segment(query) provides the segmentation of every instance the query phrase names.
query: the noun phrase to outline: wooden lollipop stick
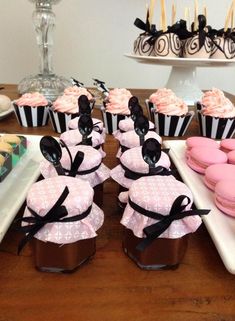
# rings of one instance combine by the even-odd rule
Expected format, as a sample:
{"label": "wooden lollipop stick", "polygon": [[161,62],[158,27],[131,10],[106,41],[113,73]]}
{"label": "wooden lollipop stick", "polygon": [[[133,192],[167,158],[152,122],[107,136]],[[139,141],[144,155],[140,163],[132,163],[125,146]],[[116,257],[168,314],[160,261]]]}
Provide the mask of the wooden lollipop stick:
{"label": "wooden lollipop stick", "polygon": [[152,0],[150,1],[149,12],[149,21],[150,25],[152,25],[153,19],[153,17],[155,5],[156,0]]}
{"label": "wooden lollipop stick", "polygon": [[166,0],[161,0],[161,23],[163,32],[166,32],[167,31],[166,16],[165,1]]}
{"label": "wooden lollipop stick", "polygon": [[194,30],[195,32],[198,28],[198,0],[195,0],[194,15]]}
{"label": "wooden lollipop stick", "polygon": [[226,17],[224,29],[225,33],[228,29],[229,25],[229,21],[231,21],[231,17],[233,9],[234,3],[234,1],[232,2]]}
{"label": "wooden lollipop stick", "polygon": [[172,25],[175,24],[176,18],[176,7],[174,3],[172,5]]}
{"label": "wooden lollipop stick", "polygon": [[207,21],[207,8],[208,7],[204,6],[204,15]]}

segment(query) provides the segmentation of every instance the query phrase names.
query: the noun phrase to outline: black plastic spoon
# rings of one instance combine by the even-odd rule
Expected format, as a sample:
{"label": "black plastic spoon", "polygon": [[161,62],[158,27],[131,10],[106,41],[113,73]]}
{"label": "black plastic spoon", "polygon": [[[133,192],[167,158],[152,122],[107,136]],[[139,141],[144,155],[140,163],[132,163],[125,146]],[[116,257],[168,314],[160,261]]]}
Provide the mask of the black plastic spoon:
{"label": "black plastic spoon", "polygon": [[129,100],[128,102],[128,106],[131,111],[132,107],[139,104],[138,98],[136,96],[132,96]]}
{"label": "black plastic spoon", "polygon": [[40,143],[40,149],[45,159],[51,163],[54,167],[58,175],[65,175],[65,173],[60,162],[60,160],[62,156],[62,151],[60,145],[57,141],[57,140],[50,136],[45,136],[41,138]]}
{"label": "black plastic spoon", "polygon": [[78,122],[78,127],[80,134],[81,132],[82,138],[82,144],[85,145],[90,145],[90,142],[88,140],[88,136],[92,133],[93,127],[93,122],[91,117],[89,116],[91,115],[84,114],[80,116]]}
{"label": "black plastic spoon", "polygon": [[91,113],[90,103],[86,95],[81,95],[78,99],[78,104],[79,114],[81,114],[79,115],[86,114],[90,115]]}
{"label": "black plastic spoon", "polygon": [[149,127],[149,123],[148,118],[143,115],[141,115],[137,117],[134,123],[134,128],[136,133],[139,137],[140,141],[140,146],[143,146],[144,140],[144,136],[148,133]]}
{"label": "black plastic spoon", "polygon": [[142,107],[138,104],[137,104],[133,106],[132,105],[131,112],[131,118],[133,121],[137,120],[135,119],[141,115],[143,115],[143,111]]}
{"label": "black plastic spoon", "polygon": [[149,166],[149,171],[150,175],[152,173],[156,163],[158,162],[161,156],[161,145],[157,140],[153,138],[148,138],[144,143],[142,147],[142,155],[144,160]]}

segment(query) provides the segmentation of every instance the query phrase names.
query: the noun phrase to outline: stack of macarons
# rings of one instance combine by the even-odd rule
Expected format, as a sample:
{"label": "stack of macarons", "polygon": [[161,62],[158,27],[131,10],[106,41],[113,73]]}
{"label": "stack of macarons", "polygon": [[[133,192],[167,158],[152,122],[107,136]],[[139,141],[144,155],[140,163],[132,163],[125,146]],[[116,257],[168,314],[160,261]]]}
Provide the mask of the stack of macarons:
{"label": "stack of macarons", "polygon": [[214,198],[216,206],[223,212],[231,216],[235,216],[235,139],[225,139],[220,142],[217,142],[212,139],[204,137],[191,137],[186,140],[186,161],[189,167],[200,174],[204,174],[203,181],[206,186],[215,193]]}
{"label": "stack of macarons", "polygon": [[189,167],[195,171],[199,173],[204,174],[206,169],[211,165],[216,164],[222,164],[227,163],[227,155],[223,151],[219,149],[219,144],[212,139],[204,137],[191,137],[186,140],[186,147],[187,145],[186,154],[186,161]]}

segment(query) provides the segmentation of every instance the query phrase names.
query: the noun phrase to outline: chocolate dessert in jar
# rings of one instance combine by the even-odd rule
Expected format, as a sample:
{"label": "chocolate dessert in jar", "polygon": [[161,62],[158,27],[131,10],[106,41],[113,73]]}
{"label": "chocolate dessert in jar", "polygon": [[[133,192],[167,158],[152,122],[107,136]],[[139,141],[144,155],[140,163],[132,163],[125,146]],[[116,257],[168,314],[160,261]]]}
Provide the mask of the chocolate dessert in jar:
{"label": "chocolate dessert in jar", "polygon": [[105,141],[104,139],[104,135],[103,134],[98,132],[95,127],[96,127],[93,123],[91,116],[87,114],[82,114],[78,119],[78,128],[76,129],[66,131],[60,135],[60,141],[69,147],[74,146],[82,145],[86,145],[91,146],[99,151],[102,157],[103,157],[107,156],[103,149],[103,145]]}
{"label": "chocolate dessert in jar", "polygon": [[[169,157],[165,152],[161,150],[161,144],[157,140],[153,138],[149,138],[144,142],[143,146],[135,147],[128,150],[121,155],[120,160],[120,164],[113,168],[110,173],[112,179],[116,181],[121,187],[120,192],[124,190],[128,190],[131,186],[133,182],[142,177],[159,175],[164,176],[172,175],[170,168],[171,163]],[[150,168],[144,159],[146,158],[146,154],[150,151],[154,155],[154,159],[153,166]]]}
{"label": "chocolate dessert in jar", "polygon": [[123,215],[121,222],[125,227],[123,239],[123,250],[140,268],[145,269],[154,270],[170,268],[176,268],[183,260],[187,247],[188,238],[189,234],[195,232],[202,222],[199,215],[207,214],[210,211],[204,210],[197,210],[191,209],[193,201],[192,194],[188,187],[183,183],[177,180],[172,176],[152,176],[148,177],[143,177],[135,181],[132,185],[128,193],[128,202]]}
{"label": "chocolate dessert in jar", "polygon": [[[63,143],[63,149],[58,146],[61,155],[60,160],[61,167],[64,175],[78,178],[89,182],[91,186],[94,190],[94,201],[98,206],[102,206],[103,202],[103,185],[104,181],[110,177],[110,171],[108,167],[102,163],[102,157],[99,151],[90,146],[85,145],[73,146],[69,147]],[[44,136],[40,142],[40,146],[43,153],[46,158],[40,164],[40,169],[41,173],[44,178],[55,177],[59,175],[54,165],[48,157],[48,151],[44,150],[52,144],[53,144],[54,138],[49,136]]]}
{"label": "chocolate dessert in jar", "polygon": [[22,221],[22,225],[21,229],[26,235],[20,242],[18,250],[20,252],[24,246],[29,240],[32,244],[36,268],[41,271],[52,272],[71,272],[89,259],[94,256],[96,249],[96,231],[102,226],[104,217],[103,212],[93,201],[93,190],[88,182],[71,177],[61,176],[57,176],[40,181],[32,185],[28,193],[27,200],[27,204]]}
{"label": "chocolate dessert in jar", "polygon": [[162,141],[161,137],[153,130],[149,130],[150,123],[146,116],[140,115],[139,114],[134,123],[134,130],[132,130],[122,133],[120,132],[115,135],[115,137],[119,142],[120,146],[116,155],[117,158],[120,158],[123,153],[128,150],[135,147],[142,146],[145,140],[149,139],[147,138],[152,138],[156,139],[160,144]]}

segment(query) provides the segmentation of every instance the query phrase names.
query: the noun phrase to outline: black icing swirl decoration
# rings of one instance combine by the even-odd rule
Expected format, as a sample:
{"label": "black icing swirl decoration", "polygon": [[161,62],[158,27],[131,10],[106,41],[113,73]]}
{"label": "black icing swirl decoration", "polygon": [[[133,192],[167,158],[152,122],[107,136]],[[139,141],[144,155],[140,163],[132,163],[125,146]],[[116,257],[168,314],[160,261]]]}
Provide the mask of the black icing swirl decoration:
{"label": "black icing swirl decoration", "polygon": [[[217,37],[213,40],[213,47],[212,54],[213,58],[220,58],[233,59],[235,56],[235,43],[231,38]],[[222,53],[222,58],[221,56]],[[224,58],[223,56],[224,54]]]}
{"label": "black icing swirl decoration", "polygon": [[200,48],[199,39],[199,35],[196,35],[191,38],[187,39],[184,46],[184,55],[189,56],[197,54],[202,48],[205,50],[205,53],[210,54],[211,52],[212,45],[211,44],[211,40],[207,37],[205,37],[205,39],[203,47]]}
{"label": "black icing swirl decoration", "polygon": [[181,49],[181,42],[179,38],[176,34],[172,33],[166,33],[157,38],[154,47],[155,55],[163,57],[170,56],[174,56],[178,57],[180,53]]}
{"label": "black icing swirl decoration", "polygon": [[[135,47],[136,45],[136,53],[139,53],[139,55],[147,56],[151,56],[154,55],[153,45],[148,42],[148,41],[151,37],[152,36],[140,35],[137,39],[134,45]],[[135,51],[135,48],[134,49]]]}
{"label": "black icing swirl decoration", "polygon": [[229,59],[233,59],[235,56],[235,44],[233,40],[231,39],[225,39],[224,44],[224,53],[226,58]]}
{"label": "black icing swirl decoration", "polygon": [[223,43],[223,38],[221,37],[215,37],[217,38],[213,39],[212,51],[211,53],[212,57],[217,51],[221,51],[219,52],[224,53],[223,49],[222,46],[223,48],[222,41]]}
{"label": "black icing swirl decoration", "polygon": [[138,37],[134,42],[134,52],[135,54],[139,54],[139,50],[140,42],[141,39],[139,35]]}

